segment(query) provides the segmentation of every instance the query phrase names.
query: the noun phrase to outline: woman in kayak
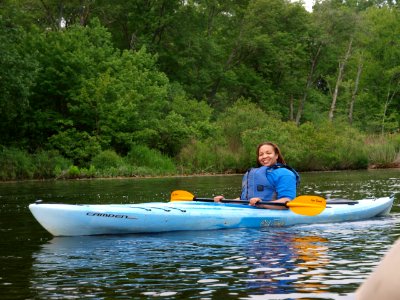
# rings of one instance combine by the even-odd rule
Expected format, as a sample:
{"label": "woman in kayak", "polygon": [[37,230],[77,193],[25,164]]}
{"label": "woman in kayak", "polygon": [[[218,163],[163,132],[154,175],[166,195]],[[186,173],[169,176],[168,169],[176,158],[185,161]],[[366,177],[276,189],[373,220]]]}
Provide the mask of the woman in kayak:
{"label": "woman in kayak", "polygon": [[[242,191],[240,199],[244,200],[248,200],[250,205],[263,208],[276,209],[287,209],[283,206],[274,206],[266,204],[257,204],[260,202],[267,202],[269,201],[285,203],[292,200],[296,197],[296,191],[299,180],[299,176],[297,172],[286,164],[279,148],[276,144],[269,142],[264,142],[257,146],[257,168],[250,168],[245,174],[242,180]],[[213,198],[215,202],[219,202],[225,197],[221,196],[217,196]]]}

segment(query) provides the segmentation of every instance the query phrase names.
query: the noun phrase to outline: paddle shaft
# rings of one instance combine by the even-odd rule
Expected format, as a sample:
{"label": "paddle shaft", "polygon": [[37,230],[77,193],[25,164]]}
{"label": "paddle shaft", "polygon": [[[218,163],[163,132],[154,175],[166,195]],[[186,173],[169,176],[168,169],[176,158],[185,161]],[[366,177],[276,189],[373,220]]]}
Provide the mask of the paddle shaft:
{"label": "paddle shaft", "polygon": [[[344,204],[350,205],[354,205],[358,203],[358,201],[350,200],[345,200],[340,199],[336,200],[330,200],[326,201],[326,204],[334,205],[341,204],[346,205]],[[233,203],[244,204],[248,204],[249,202],[248,200],[230,199],[221,199],[220,202],[225,203]],[[269,205],[282,206],[286,207],[288,206],[284,203],[276,202],[259,202],[256,204],[264,204]],[[195,197],[194,196],[193,201],[210,202],[214,202],[214,198],[199,198]]]}
{"label": "paddle shaft", "polygon": [[[218,202],[227,203],[232,203],[245,204],[249,204],[249,202],[248,200],[230,199],[222,199]],[[280,206],[287,207],[286,203],[274,202],[257,202],[257,205],[262,204]],[[195,197],[194,196],[193,201],[210,202],[214,202],[214,199],[212,198],[199,198]]]}
{"label": "paddle shaft", "polygon": [[[260,205],[264,205],[263,208],[268,208],[268,206],[276,206],[288,208],[294,213],[307,216],[314,216],[320,214],[326,207],[326,200],[320,196],[302,195],[290,201],[284,202],[275,202],[269,201],[256,203],[256,206],[261,207]],[[198,198],[191,193],[183,190],[176,190],[171,193],[171,201],[194,201],[215,202],[213,198]],[[249,200],[229,199],[222,199],[218,202],[231,203],[249,204]]]}

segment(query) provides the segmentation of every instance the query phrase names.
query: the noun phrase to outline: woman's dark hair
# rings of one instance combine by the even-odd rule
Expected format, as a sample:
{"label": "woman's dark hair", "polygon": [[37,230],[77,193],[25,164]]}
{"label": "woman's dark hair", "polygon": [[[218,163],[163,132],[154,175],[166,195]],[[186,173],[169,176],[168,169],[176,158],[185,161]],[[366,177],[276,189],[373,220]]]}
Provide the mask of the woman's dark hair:
{"label": "woman's dark hair", "polygon": [[275,144],[271,142],[264,142],[260,144],[257,147],[256,158],[257,156],[257,166],[260,167],[261,165],[258,158],[259,154],[259,150],[262,146],[267,145],[273,147],[275,153],[279,155],[278,156],[277,162],[282,164],[286,164],[286,163],[280,150],[278,146]]}

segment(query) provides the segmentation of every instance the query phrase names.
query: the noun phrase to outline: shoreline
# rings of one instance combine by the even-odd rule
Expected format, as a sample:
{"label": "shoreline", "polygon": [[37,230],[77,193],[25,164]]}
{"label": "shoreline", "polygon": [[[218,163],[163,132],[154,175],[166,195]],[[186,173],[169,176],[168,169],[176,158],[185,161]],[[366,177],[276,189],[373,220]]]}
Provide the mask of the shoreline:
{"label": "shoreline", "polygon": [[[59,178],[37,179],[30,179],[12,180],[8,180],[0,181],[0,184],[5,183],[11,183],[34,182],[57,181],[70,181],[109,180],[137,179],[177,178],[194,177],[207,177],[230,176],[236,176],[243,175],[243,173],[197,173],[193,174],[169,175],[161,176],[163,175],[151,176],[126,176],[104,177],[93,177],[71,178]],[[309,171],[299,172],[300,174],[305,173],[320,173],[341,172],[364,171],[371,171],[394,170],[400,170],[400,163],[399,165],[388,167],[369,167],[366,169],[359,169],[337,170],[329,170],[313,171]]]}

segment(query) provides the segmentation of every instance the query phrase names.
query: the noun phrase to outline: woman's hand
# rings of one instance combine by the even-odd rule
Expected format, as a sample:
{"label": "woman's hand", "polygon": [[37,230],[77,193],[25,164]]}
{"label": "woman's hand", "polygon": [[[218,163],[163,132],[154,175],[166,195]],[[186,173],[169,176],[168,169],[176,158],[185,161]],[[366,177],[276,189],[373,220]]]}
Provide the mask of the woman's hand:
{"label": "woman's hand", "polygon": [[215,196],[214,198],[214,202],[221,202],[222,199],[224,199],[224,196],[220,195],[219,196]]}
{"label": "woman's hand", "polygon": [[249,205],[254,206],[256,206],[258,202],[259,202],[263,201],[259,198],[255,197],[256,198],[251,198],[249,201]]}

